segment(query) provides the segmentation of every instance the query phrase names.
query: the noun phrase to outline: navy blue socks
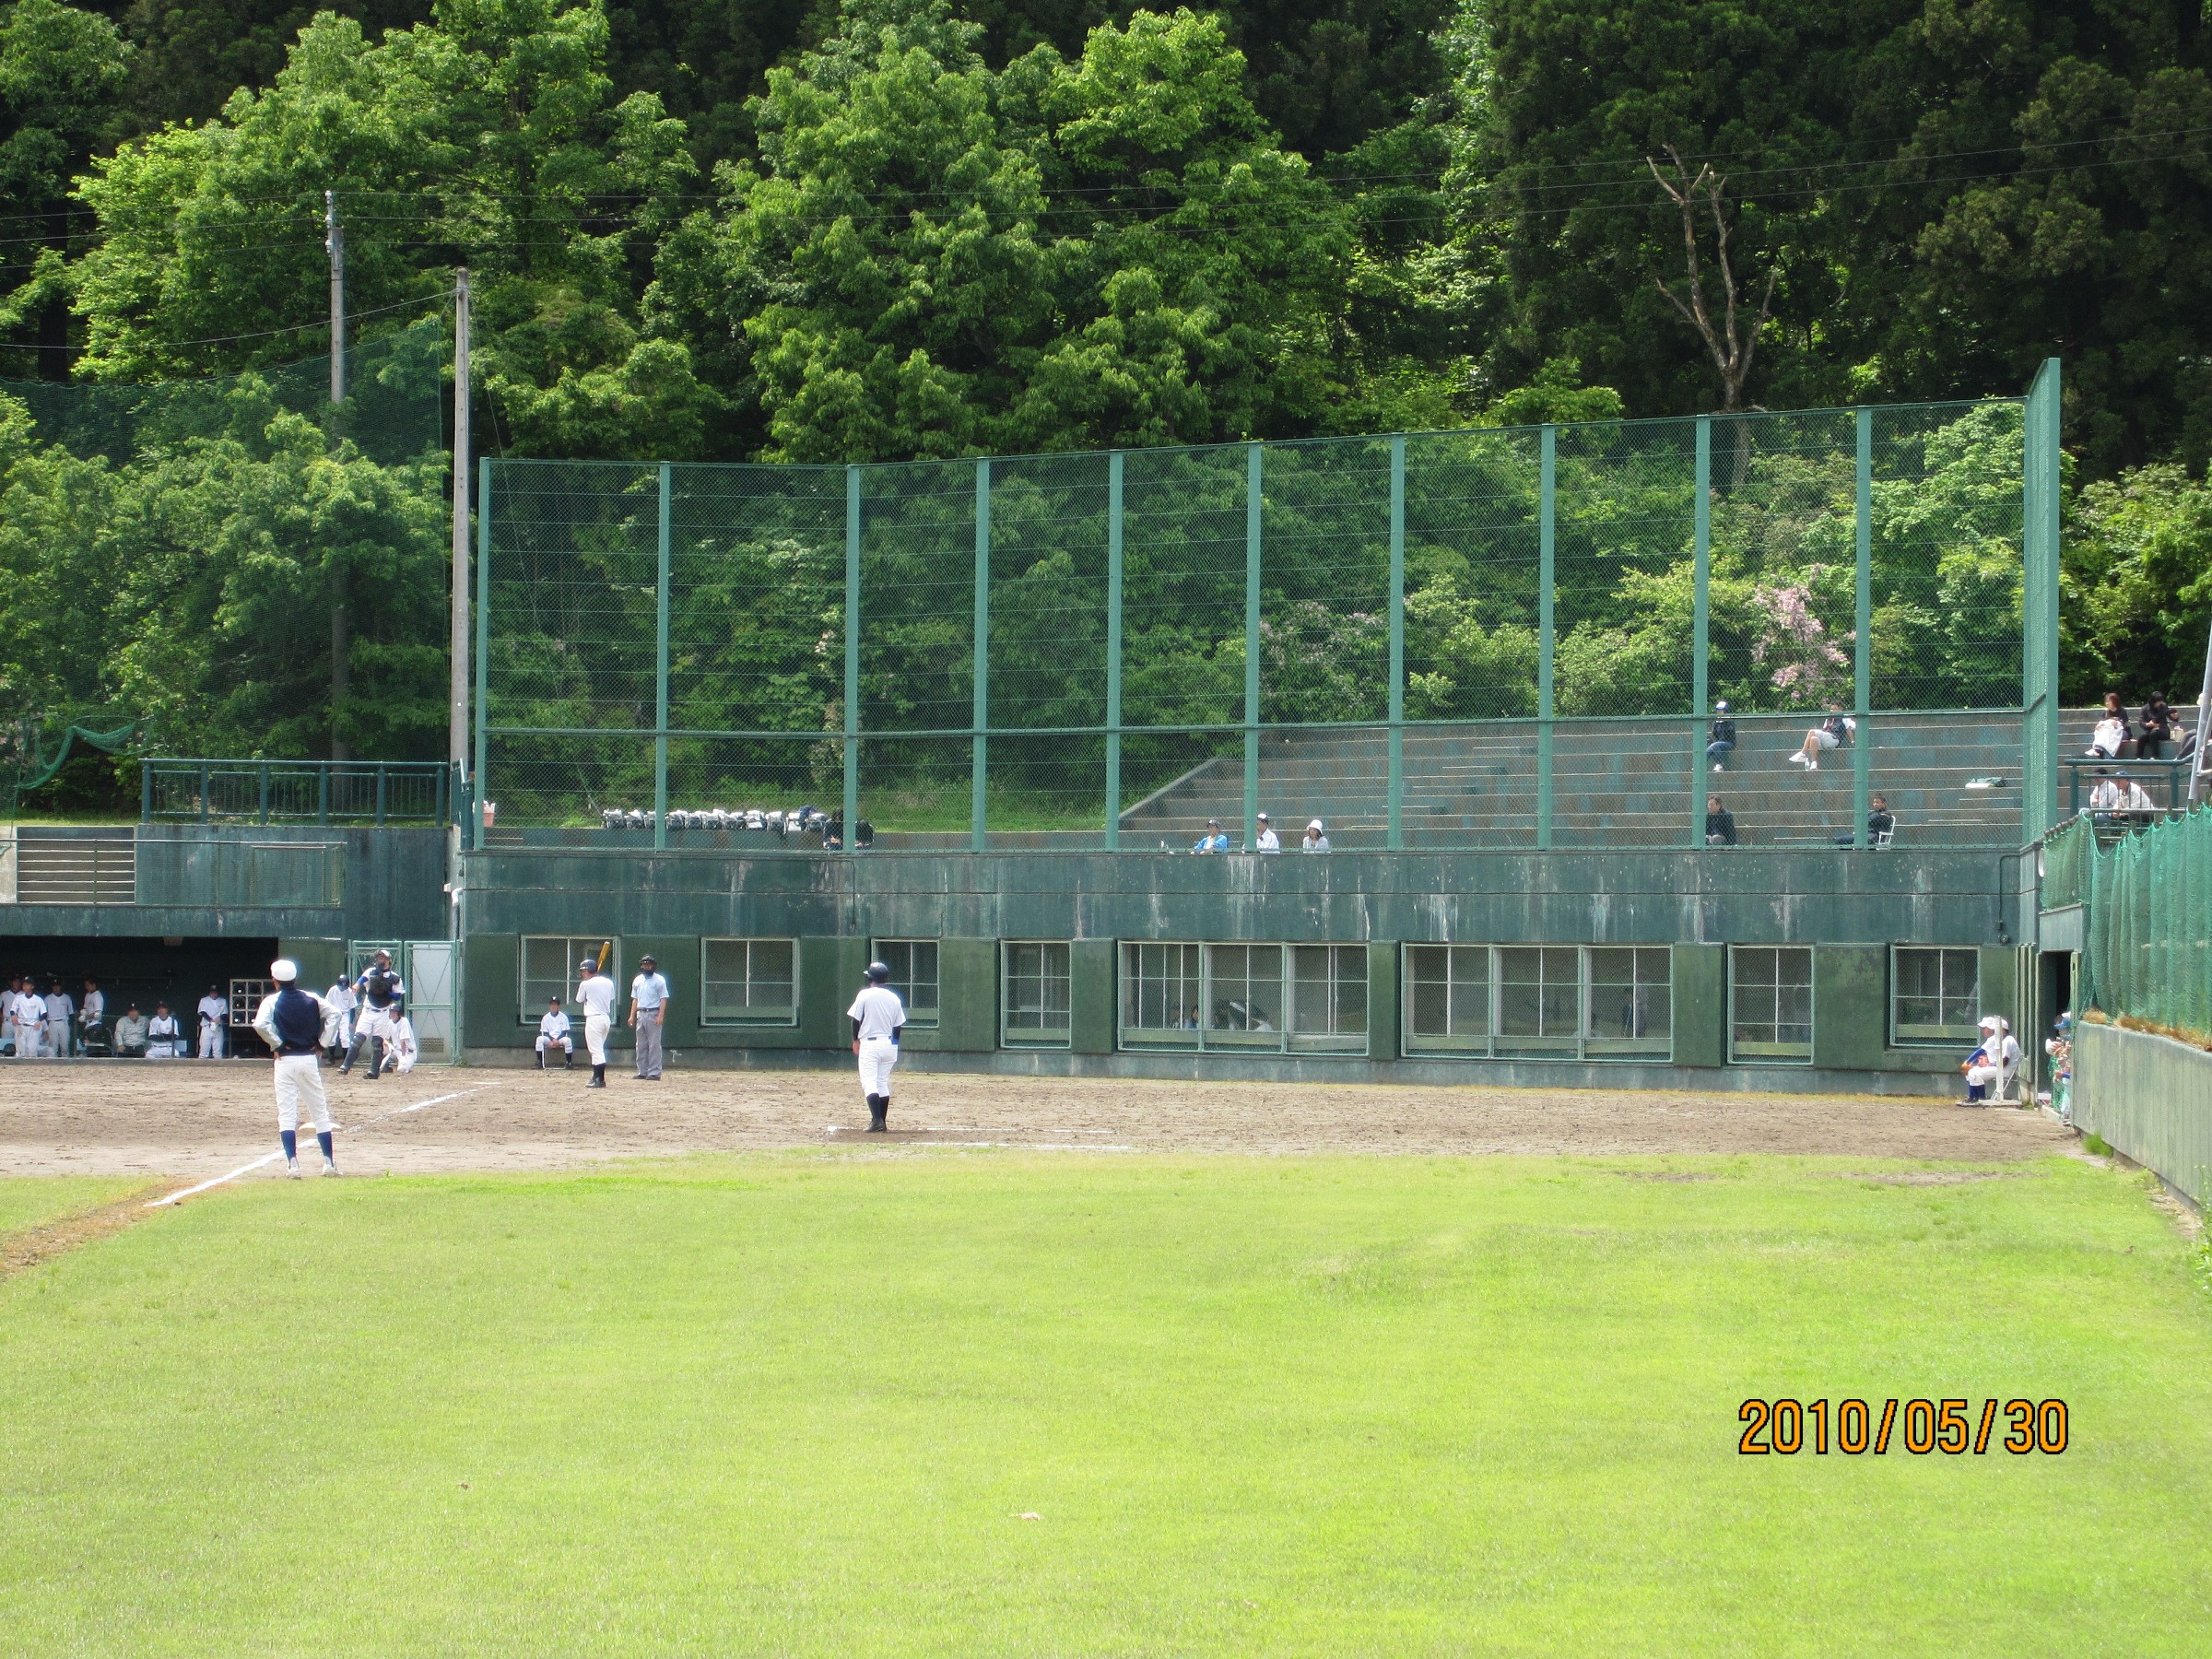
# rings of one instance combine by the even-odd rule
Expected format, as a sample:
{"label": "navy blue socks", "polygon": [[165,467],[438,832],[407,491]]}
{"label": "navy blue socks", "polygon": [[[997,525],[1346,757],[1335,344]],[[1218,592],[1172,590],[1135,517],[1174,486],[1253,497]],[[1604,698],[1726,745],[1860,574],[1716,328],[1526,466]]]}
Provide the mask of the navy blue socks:
{"label": "navy blue socks", "polygon": [[297,1155],[297,1138],[296,1132],[292,1130],[280,1130],[280,1141],[284,1154],[288,1161],[295,1159]]}

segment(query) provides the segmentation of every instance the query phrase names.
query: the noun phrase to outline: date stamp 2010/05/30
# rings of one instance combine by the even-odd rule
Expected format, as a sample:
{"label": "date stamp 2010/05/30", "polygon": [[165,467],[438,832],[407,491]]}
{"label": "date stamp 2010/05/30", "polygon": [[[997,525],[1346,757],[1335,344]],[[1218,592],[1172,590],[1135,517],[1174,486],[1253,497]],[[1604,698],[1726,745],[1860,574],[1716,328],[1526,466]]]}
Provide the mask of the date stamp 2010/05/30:
{"label": "date stamp 2010/05/30", "polygon": [[[1994,1448],[2018,1455],[2063,1453],[2068,1447],[2068,1409],[2063,1399],[1984,1401],[1976,1415],[1969,1399],[1888,1398],[1877,1406],[1860,1398],[1801,1400],[1784,1397],[1744,1400],[1737,1418],[1745,1425],[1736,1448],[1744,1455],[1888,1454],[1896,1440],[1911,1454],[1985,1455]],[[2002,1436],[1992,1441],[2000,1416],[2007,1425]]]}

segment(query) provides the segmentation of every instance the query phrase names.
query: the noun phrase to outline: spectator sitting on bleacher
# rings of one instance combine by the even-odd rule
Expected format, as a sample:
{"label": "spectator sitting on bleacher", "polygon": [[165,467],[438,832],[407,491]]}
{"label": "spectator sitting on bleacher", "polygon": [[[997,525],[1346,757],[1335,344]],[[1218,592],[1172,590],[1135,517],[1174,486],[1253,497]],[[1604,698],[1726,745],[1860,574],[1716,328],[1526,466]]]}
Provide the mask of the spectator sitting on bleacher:
{"label": "spectator sitting on bleacher", "polygon": [[1301,852],[1308,853],[1323,853],[1331,851],[1331,844],[1322,819],[1317,818],[1311,820],[1306,828],[1301,843]]}
{"label": "spectator sitting on bleacher", "polygon": [[2165,749],[2174,736],[2174,718],[2171,708],[2162,693],[2153,693],[2144,706],[2138,727],[2137,754],[2139,758],[2157,760],[2165,759]]}
{"label": "spectator sitting on bleacher", "polygon": [[[1887,806],[1885,797],[1878,792],[1870,795],[1867,820],[1867,844],[1872,847],[1884,847],[1895,835],[1896,818]],[[1837,845],[1848,847],[1853,844],[1853,837],[1847,833],[1836,837]]]}
{"label": "spectator sitting on bleacher", "polygon": [[1193,845],[1192,852],[1195,853],[1223,853],[1230,850],[1230,840],[1221,828],[1218,820],[1208,818],[1206,833]]}
{"label": "spectator sitting on bleacher", "polygon": [[1705,824],[1705,845],[1710,846],[1735,846],[1738,843],[1735,819],[1718,795],[1709,794],[1706,805]]}
{"label": "spectator sitting on bleacher", "polygon": [[2116,691],[2108,691],[2088,747],[2085,752],[2089,757],[2108,759],[2124,758],[2131,741],[2132,733],[2125,711]]}
{"label": "spectator sitting on bleacher", "polygon": [[122,1057],[142,1057],[147,1054],[148,1043],[148,1022],[133,1002],[115,1024],[115,1052]]}
{"label": "spectator sitting on bleacher", "polygon": [[1832,703],[1828,713],[1819,725],[1807,733],[1801,749],[1791,754],[1791,760],[1804,765],[1808,771],[1818,770],[1818,754],[1849,746],[1855,736],[1855,720],[1843,714]]}
{"label": "spectator sitting on bleacher", "polygon": [[1281,851],[1279,837],[1272,828],[1268,815],[1263,812],[1256,815],[1256,827],[1255,853],[1265,854],[1279,854]]}
{"label": "spectator sitting on bleacher", "polygon": [[2102,822],[2116,817],[2147,817],[2155,810],[2155,803],[2139,783],[2123,774],[2113,774],[2100,768],[2096,774],[2100,781],[2090,793],[2089,810]]}
{"label": "spectator sitting on bleacher", "polygon": [[1715,715],[1709,727],[1709,740],[1706,754],[1712,771],[1718,773],[1724,771],[1726,759],[1736,747],[1736,730],[1735,722],[1728,716],[1729,705],[1724,699],[1714,704]]}

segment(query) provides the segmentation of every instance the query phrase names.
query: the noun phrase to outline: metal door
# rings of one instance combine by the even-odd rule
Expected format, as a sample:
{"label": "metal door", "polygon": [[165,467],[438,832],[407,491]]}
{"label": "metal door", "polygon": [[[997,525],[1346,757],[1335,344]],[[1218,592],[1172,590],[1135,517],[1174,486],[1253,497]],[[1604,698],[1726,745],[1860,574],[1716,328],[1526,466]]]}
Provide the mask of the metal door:
{"label": "metal door", "polygon": [[406,1011],[415,1030],[419,1064],[450,1065],[455,1060],[457,945],[448,940],[356,940],[348,946],[348,978],[356,978],[369,968],[377,950],[388,950],[406,989]]}

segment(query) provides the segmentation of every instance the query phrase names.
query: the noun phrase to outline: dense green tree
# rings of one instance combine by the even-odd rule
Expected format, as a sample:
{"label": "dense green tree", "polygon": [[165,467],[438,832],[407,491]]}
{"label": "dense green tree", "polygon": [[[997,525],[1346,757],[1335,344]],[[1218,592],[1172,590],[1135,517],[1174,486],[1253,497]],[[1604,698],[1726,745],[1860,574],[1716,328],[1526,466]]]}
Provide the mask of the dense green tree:
{"label": "dense green tree", "polygon": [[664,248],[653,303],[664,333],[719,344],[701,367],[738,404],[757,407],[769,456],[816,461],[1190,441],[1310,429],[1326,421],[1354,238],[1343,206],[1300,158],[1279,148],[1244,94],[1242,62],[1210,18],[1139,14],[1126,29],[1100,25],[1075,62],[1042,45],[996,74],[975,53],[976,28],[958,22],[938,0],[853,5],[840,33],[771,80],[757,112],[762,162],[724,171],[724,206],[694,216]]}
{"label": "dense green tree", "polygon": [[70,321],[67,301],[67,264],[87,227],[69,198],[75,177],[116,124],[128,53],[113,28],[98,16],[50,0],[14,0],[0,8],[0,375],[65,380],[70,369]]}
{"label": "dense green tree", "polygon": [[348,300],[358,316],[441,296],[454,265],[468,264],[476,278],[483,382],[504,438],[536,453],[689,453],[699,444],[703,404],[682,342],[642,337],[634,301],[653,241],[692,176],[682,127],[642,92],[617,101],[603,65],[607,29],[600,8],[549,0],[444,0],[436,22],[369,41],[357,21],[323,14],[302,34],[272,87],[232,98],[220,121],[164,130],[98,161],[81,194],[112,233],[84,257],[76,277],[77,302],[89,323],[86,371],[118,380],[155,377],[300,355],[299,324],[319,312],[326,269],[321,226],[324,190],[335,190],[348,222]]}

